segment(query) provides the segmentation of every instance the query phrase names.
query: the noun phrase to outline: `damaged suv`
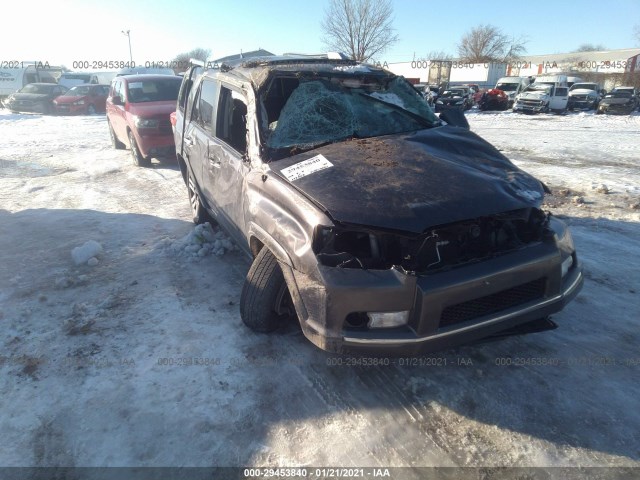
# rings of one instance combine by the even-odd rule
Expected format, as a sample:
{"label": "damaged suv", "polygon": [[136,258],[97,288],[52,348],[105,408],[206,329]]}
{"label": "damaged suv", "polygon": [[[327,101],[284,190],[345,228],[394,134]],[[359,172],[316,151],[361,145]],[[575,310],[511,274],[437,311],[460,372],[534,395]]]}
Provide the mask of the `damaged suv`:
{"label": "damaged suv", "polygon": [[414,355],[476,340],[541,319],[562,309],[580,290],[583,279],[571,236],[565,225],[540,209],[544,188],[540,182],[515,166],[495,148],[470,131],[461,110],[450,110],[437,117],[416,90],[405,79],[379,68],[329,56],[293,56],[241,59],[209,70],[195,64],[185,73],[178,100],[174,130],[177,155],[196,224],[215,219],[253,259],[242,291],[240,309],[243,322],[256,331],[274,331],[287,316],[297,318],[305,336],[320,348],[334,352]]}

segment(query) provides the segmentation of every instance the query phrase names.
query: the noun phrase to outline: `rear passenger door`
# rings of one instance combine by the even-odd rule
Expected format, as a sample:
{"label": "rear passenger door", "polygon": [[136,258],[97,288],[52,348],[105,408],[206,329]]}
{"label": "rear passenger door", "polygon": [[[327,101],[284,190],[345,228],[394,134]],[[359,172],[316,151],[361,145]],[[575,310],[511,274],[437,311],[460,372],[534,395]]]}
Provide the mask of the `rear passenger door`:
{"label": "rear passenger door", "polygon": [[183,153],[186,157],[202,193],[206,204],[215,210],[215,205],[212,205],[212,197],[207,194],[210,190],[207,177],[204,173],[210,154],[211,139],[214,134],[214,112],[218,89],[217,82],[211,79],[204,78],[198,88],[192,103],[192,112],[184,112],[191,117],[185,129]]}
{"label": "rear passenger door", "polygon": [[247,152],[247,101],[240,89],[223,83],[220,87],[216,106],[215,135],[212,139],[209,149],[209,153],[204,169],[206,178],[207,196],[212,198],[220,212],[218,219],[240,244],[246,243],[243,200],[244,178],[249,169],[249,164],[245,161]]}

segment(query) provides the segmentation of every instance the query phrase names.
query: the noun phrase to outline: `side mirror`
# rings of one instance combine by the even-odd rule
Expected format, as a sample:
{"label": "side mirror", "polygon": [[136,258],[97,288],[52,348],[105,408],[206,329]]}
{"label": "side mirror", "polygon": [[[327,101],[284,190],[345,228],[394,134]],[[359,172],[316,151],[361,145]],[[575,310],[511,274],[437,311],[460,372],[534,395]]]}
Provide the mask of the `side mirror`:
{"label": "side mirror", "polygon": [[444,110],[441,114],[440,112],[439,118],[447,123],[447,124],[462,128],[469,130],[470,126],[462,109],[452,108]]}
{"label": "side mirror", "polygon": [[122,105],[122,100],[120,96],[116,95],[112,97],[112,101],[113,105]]}

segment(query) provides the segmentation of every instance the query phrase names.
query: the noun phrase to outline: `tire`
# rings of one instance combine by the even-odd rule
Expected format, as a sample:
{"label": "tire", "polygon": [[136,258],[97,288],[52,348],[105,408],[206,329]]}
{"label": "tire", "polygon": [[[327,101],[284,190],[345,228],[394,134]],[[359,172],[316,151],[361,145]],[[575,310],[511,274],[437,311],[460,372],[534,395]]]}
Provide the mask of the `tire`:
{"label": "tire", "polygon": [[201,224],[208,222],[215,225],[215,221],[202,204],[195,180],[192,175],[191,171],[187,166],[187,188],[189,201],[192,213],[192,219],[195,224]]}
{"label": "tire", "polygon": [[94,105],[89,105],[87,108],[87,114],[90,115],[94,115],[96,114],[96,110]]}
{"label": "tire", "polygon": [[122,150],[125,149],[125,145],[121,142],[118,140],[112,127],[109,121],[108,123],[109,131],[111,142],[113,147],[118,150]]}
{"label": "tire", "polygon": [[133,162],[135,166],[145,167],[150,165],[150,159],[143,157],[140,151],[132,131],[128,131],[128,136],[130,144],[130,149]]}
{"label": "tire", "polygon": [[288,289],[280,266],[276,258],[268,248],[263,247],[255,258],[247,274],[242,290],[240,302],[240,312],[243,322],[253,331],[265,333],[278,329],[286,319],[291,317],[293,310]]}

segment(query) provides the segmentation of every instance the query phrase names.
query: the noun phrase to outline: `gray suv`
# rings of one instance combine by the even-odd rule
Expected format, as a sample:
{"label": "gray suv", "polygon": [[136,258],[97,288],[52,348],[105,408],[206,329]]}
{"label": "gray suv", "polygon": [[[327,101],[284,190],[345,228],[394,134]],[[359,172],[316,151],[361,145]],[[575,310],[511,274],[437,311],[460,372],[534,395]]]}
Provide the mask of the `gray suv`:
{"label": "gray suv", "polygon": [[498,150],[470,131],[462,110],[451,109],[437,117],[418,92],[403,78],[374,66],[322,56],[274,56],[238,60],[206,69],[195,64],[185,73],[179,95],[174,130],[177,157],[186,185],[195,223],[216,220],[254,260],[242,290],[240,312],[245,325],[261,333],[277,329],[287,317],[298,319],[305,337],[327,351],[396,355],[412,355],[465,343],[534,323],[554,326],[546,317],[560,309],[580,291],[583,279],[571,236],[565,225],[540,209],[545,189],[540,182],[511,163]]}

